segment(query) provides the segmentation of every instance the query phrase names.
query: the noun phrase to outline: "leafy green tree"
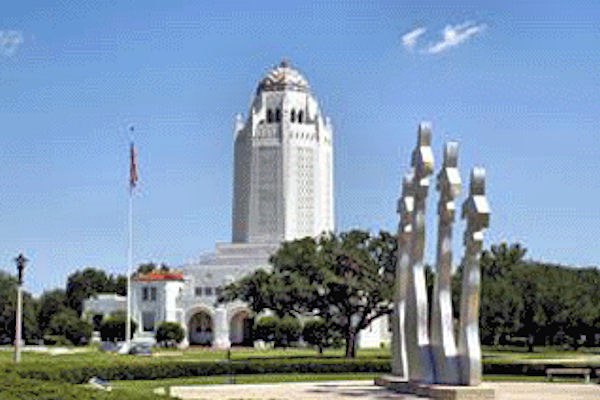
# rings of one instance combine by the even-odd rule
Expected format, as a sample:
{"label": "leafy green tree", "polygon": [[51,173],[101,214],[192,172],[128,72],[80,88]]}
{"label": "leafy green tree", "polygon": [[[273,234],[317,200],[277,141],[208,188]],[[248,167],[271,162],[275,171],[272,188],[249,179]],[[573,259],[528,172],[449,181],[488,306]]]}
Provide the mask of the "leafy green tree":
{"label": "leafy green tree", "polygon": [[38,315],[39,331],[45,334],[52,318],[56,314],[66,309],[67,309],[67,300],[65,291],[61,289],[57,289],[45,292],[40,296],[39,303],[39,311]]}
{"label": "leafy green tree", "polygon": [[74,310],[68,309],[66,308],[53,315],[47,328],[48,333],[53,336],[61,336],[67,339],[71,343],[75,345],[80,345],[88,343],[92,333],[92,327],[90,323],[79,318]]}
{"label": "leafy green tree", "polygon": [[366,231],[355,230],[344,233],[326,235],[318,239],[306,238],[284,243],[270,259],[272,270],[258,272],[225,288],[221,300],[226,301],[238,299],[248,302],[256,313],[269,309],[279,315],[313,315],[321,318],[345,339],[347,357],[354,357],[357,335],[374,320],[391,312],[391,304],[397,245],[396,237],[384,231],[374,237]]}
{"label": "leafy green tree", "polygon": [[[14,343],[15,331],[16,304],[17,300],[17,279],[1,271],[0,272],[0,343]],[[23,290],[23,331],[22,336],[25,341],[32,341],[41,338],[37,320],[38,310],[38,304],[34,298],[27,292]]]}
{"label": "leafy green tree", "polygon": [[[114,313],[110,316],[102,321],[100,328],[100,336],[103,341],[125,341],[125,335],[126,313],[121,311]],[[137,328],[137,324],[131,319],[131,336],[132,338],[134,333]]]}
{"label": "leafy green tree", "polygon": [[[248,275],[233,283],[223,290],[218,298],[217,302],[226,302],[234,300],[242,297],[252,310],[259,312],[270,308],[273,303],[271,296],[271,291],[275,284],[279,283],[271,273],[260,268],[252,274]],[[282,309],[278,309],[280,314],[285,315],[285,313]]]}
{"label": "leafy green tree", "polygon": [[[486,343],[498,345],[502,337],[515,333],[523,327],[523,313],[526,306],[524,293],[530,294],[532,288],[519,287],[513,283],[512,278],[517,268],[523,263],[523,259],[526,253],[526,249],[518,243],[510,245],[503,243],[497,245],[492,245],[490,249],[482,252],[480,263],[482,272],[480,325],[481,329],[482,341]],[[534,303],[529,305],[534,308]],[[527,318],[533,318],[532,314]]]}
{"label": "leafy green tree", "polygon": [[327,325],[321,318],[314,318],[305,322],[302,331],[302,336],[305,342],[317,347],[319,354],[322,354],[324,349],[336,344],[337,339],[339,339],[339,335],[327,326]]}
{"label": "leafy green tree", "polygon": [[149,263],[144,263],[139,265],[137,269],[137,273],[144,274],[152,272],[157,270],[159,271],[166,272],[170,271],[170,267],[167,264],[163,263],[158,264],[154,262],[147,262]]}
{"label": "leafy green tree", "polygon": [[182,342],[184,338],[185,334],[183,329],[179,323],[171,322],[162,322],[158,327],[157,331],[155,336],[157,343],[161,344],[167,347],[172,347]]}
{"label": "leafy green tree", "polygon": [[81,271],[77,271],[69,276],[67,282],[66,289],[67,305],[72,309],[76,311],[79,316],[82,314],[84,300],[98,293],[109,292],[113,292],[113,283],[106,273],[102,270],[91,268],[87,268]]}
{"label": "leafy green tree", "polygon": [[113,287],[111,291],[117,294],[122,296],[126,296],[127,294],[127,276],[125,275],[118,275],[112,278],[112,283]]}

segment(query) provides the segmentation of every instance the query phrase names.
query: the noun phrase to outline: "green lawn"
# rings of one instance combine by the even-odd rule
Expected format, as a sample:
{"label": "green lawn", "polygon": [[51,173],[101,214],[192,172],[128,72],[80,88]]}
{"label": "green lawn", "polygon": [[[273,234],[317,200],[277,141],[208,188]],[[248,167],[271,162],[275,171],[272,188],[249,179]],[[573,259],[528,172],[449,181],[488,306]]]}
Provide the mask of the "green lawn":
{"label": "green lawn", "polygon": [[[227,352],[203,348],[192,348],[184,351],[169,349],[155,349],[152,357],[122,356],[110,353],[103,353],[92,347],[85,348],[73,348],[74,354],[59,354],[32,352],[26,351],[22,353],[22,367],[47,370],[55,369],[59,366],[80,367],[84,368],[95,364],[109,366],[125,365],[150,367],[150,361],[170,360],[177,361],[221,361],[227,359]],[[483,355],[486,363],[512,364],[561,363],[572,364],[583,363],[600,366],[600,349],[587,349],[579,351],[564,351],[554,348],[538,348],[533,354],[523,350],[483,348]],[[121,398],[152,400],[162,398],[153,394],[154,389],[183,385],[222,384],[230,382],[231,377],[225,374],[210,376],[194,376],[178,378],[150,380],[112,380],[113,394],[98,398],[110,400]],[[248,348],[234,348],[231,352],[231,359],[235,361],[254,360],[279,360],[284,363],[288,360],[293,363],[302,360],[318,364],[318,357],[339,359],[344,357],[342,350],[327,350],[321,357],[312,349],[281,349],[259,350]],[[263,383],[338,380],[363,380],[372,381],[379,373],[266,373],[250,375],[241,374],[235,376],[235,383]],[[483,378],[487,381],[544,381],[544,376],[508,375],[487,375]],[[359,350],[358,359],[381,359],[385,362],[390,357],[388,349]],[[12,352],[4,347],[0,352],[0,376],[4,370],[12,370],[20,368],[12,363]],[[88,392],[83,385],[74,385],[56,381],[55,386],[70,390],[78,389]],[[559,382],[581,382],[580,378]],[[73,399],[82,397],[74,394]]]}
{"label": "green lawn", "polygon": [[[178,378],[173,379],[155,380],[121,381],[113,381],[113,391],[126,394],[133,393],[142,393],[151,394],[155,388],[166,388],[172,386],[222,384],[231,383],[231,377],[227,376],[212,376],[208,377]],[[373,381],[378,374],[370,373],[348,373],[344,374],[274,374],[252,375],[243,375],[235,376],[235,384],[251,384],[287,382],[320,381],[347,380],[360,380]]]}
{"label": "green lawn", "polygon": [[[530,353],[524,350],[516,351],[512,349],[499,349],[483,348],[483,359],[501,362],[545,362],[549,361],[580,363],[600,363],[600,349],[583,349],[579,351],[566,351],[553,348],[536,348],[536,352]],[[102,353],[94,347],[73,349],[78,352],[74,354],[51,354],[26,351],[22,353],[22,363],[51,364],[53,360],[67,360],[74,363],[83,364],[106,361],[118,360],[122,361],[130,359],[134,362],[143,362],[144,358],[132,356],[121,356],[109,353]],[[283,349],[258,350],[250,348],[233,348],[230,355],[233,360],[266,359],[310,358],[318,357],[317,352],[311,349],[299,349],[295,348]],[[228,357],[226,351],[195,347],[184,351],[169,349],[155,349],[152,358],[170,358],[187,361],[224,360]],[[358,353],[358,358],[386,358],[390,356],[389,349],[360,349]],[[0,366],[7,363],[12,363],[12,351],[5,347],[0,352]],[[333,358],[343,358],[343,349],[326,350],[322,357]]]}
{"label": "green lawn", "polygon": [[[227,376],[213,376],[209,377],[200,377],[157,380],[119,381],[113,382],[113,390],[117,393],[129,394],[136,393],[152,394],[154,389],[174,386],[224,384],[231,383],[231,377]],[[368,373],[346,373],[342,374],[275,374],[253,375],[240,375],[235,377],[235,384],[256,384],[286,382],[323,381],[348,380],[359,380],[372,381],[380,374]],[[545,378],[540,376],[496,375],[491,376],[486,376],[484,380],[490,382],[518,381],[525,382],[546,382]],[[565,383],[582,383],[582,379],[559,379],[554,382]]]}
{"label": "green lawn", "polygon": [[[27,351],[22,352],[22,363],[27,364],[32,363],[37,364],[41,363],[51,364],[53,360],[62,361],[67,360],[74,363],[81,364],[118,360],[123,361],[129,359],[133,362],[142,362],[148,358],[133,356],[125,356],[100,352],[94,346],[84,348],[72,348],[78,353],[50,355],[52,354]],[[258,350],[250,348],[232,348],[231,353],[231,360],[268,359],[311,358],[320,356],[315,350],[293,348],[281,349]],[[194,347],[183,351],[170,349],[154,349],[152,358],[175,359],[185,361],[217,361],[227,359],[227,352],[222,350],[216,350],[200,347]],[[365,349],[358,352],[358,358],[389,358],[389,349]],[[13,353],[5,347],[0,353],[0,365],[12,363]],[[322,357],[333,358],[342,358],[344,354],[342,349],[325,350]]]}

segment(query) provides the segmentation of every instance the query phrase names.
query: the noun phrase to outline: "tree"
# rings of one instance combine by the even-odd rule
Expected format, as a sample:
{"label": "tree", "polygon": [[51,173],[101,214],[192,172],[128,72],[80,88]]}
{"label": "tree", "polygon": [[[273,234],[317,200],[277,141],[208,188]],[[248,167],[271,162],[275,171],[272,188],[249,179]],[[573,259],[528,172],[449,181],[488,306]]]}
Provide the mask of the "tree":
{"label": "tree", "polygon": [[[523,325],[523,313],[525,307],[531,307],[530,312],[535,307],[533,303],[531,287],[528,288],[514,284],[513,279],[515,272],[522,263],[527,250],[521,245],[517,243],[509,245],[504,242],[497,245],[492,245],[490,249],[482,252],[480,263],[482,272],[480,316],[480,322],[482,341],[491,344],[498,345],[502,337],[516,333]],[[529,306],[524,302],[529,299]],[[529,293],[525,297],[524,293]]]}
{"label": "tree", "polygon": [[87,268],[81,271],[77,271],[69,276],[67,282],[66,289],[67,305],[72,309],[76,311],[79,316],[81,316],[83,309],[83,301],[95,294],[105,292],[112,292],[114,284],[104,271],[92,268]]}
{"label": "tree", "polygon": [[147,262],[149,263],[144,263],[139,265],[137,269],[137,273],[144,274],[152,272],[158,270],[162,272],[166,272],[170,271],[170,267],[167,264],[163,263],[158,264],[153,262]]}
{"label": "tree", "polygon": [[319,354],[322,354],[324,349],[333,345],[339,337],[333,330],[331,330],[323,320],[319,318],[307,320],[305,323],[302,330],[302,336],[305,342],[317,347]]}
{"label": "tree", "polygon": [[276,281],[272,274],[260,268],[252,274],[246,276],[237,281],[232,283],[226,287],[218,297],[218,302],[228,302],[240,298],[244,300],[252,310],[259,312],[270,308],[272,303],[271,294],[272,289],[276,283]]}
{"label": "tree", "polygon": [[113,287],[112,291],[119,295],[124,296],[128,295],[127,294],[127,276],[125,275],[118,275],[115,277],[113,277]]}
{"label": "tree", "polygon": [[184,338],[185,334],[183,329],[179,323],[171,322],[162,322],[158,327],[157,331],[155,336],[157,343],[161,344],[167,347],[171,347],[182,342]]}
{"label": "tree", "polygon": [[[125,341],[125,332],[126,316],[125,312],[119,311],[110,316],[102,321],[100,328],[100,336],[103,341]],[[131,337],[132,337],[138,325],[131,319]]]}
{"label": "tree", "polygon": [[[17,294],[17,279],[1,271],[0,272],[0,343],[10,343],[14,342],[15,332],[15,323]],[[38,304],[34,298],[27,292],[23,290],[23,334],[22,336],[25,341],[30,341],[40,339],[41,335],[38,326],[37,316],[38,314]]]}
{"label": "tree", "polygon": [[270,259],[272,271],[260,271],[225,288],[221,301],[241,300],[247,302],[258,313],[269,308],[278,315],[299,315],[318,316],[346,340],[346,357],[354,357],[357,334],[376,319],[391,312],[391,306],[397,242],[393,235],[383,232],[375,236],[361,230],[355,230],[344,233],[325,235],[318,239],[306,238],[284,243]]}
{"label": "tree", "polygon": [[88,343],[92,333],[92,327],[90,323],[79,318],[74,310],[68,309],[65,308],[52,316],[47,328],[48,334],[55,336],[61,336],[65,338],[74,345],[80,345]]}
{"label": "tree", "polygon": [[42,334],[45,334],[52,317],[56,314],[66,309],[67,309],[67,300],[65,291],[61,289],[56,289],[50,291],[44,292],[39,299],[39,308],[38,319],[39,329]]}

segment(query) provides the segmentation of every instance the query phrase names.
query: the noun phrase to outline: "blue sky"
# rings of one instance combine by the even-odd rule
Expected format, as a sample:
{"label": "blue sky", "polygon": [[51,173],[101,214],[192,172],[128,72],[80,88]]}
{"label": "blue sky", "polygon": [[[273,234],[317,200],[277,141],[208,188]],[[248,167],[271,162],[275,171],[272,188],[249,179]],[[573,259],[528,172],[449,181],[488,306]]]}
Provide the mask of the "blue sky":
{"label": "blue sky", "polygon": [[[533,2],[433,2],[421,1],[353,1],[343,2],[279,1],[59,2],[53,5],[27,1],[5,3],[0,19],[0,269],[14,271],[13,258],[22,250],[31,259],[26,286],[34,292],[63,285],[68,274],[87,265],[124,273],[127,259],[127,224],[128,124],[135,124],[140,168],[140,192],[136,199],[135,262],[154,260],[178,265],[212,249],[215,241],[229,241],[232,185],[232,127],[235,113],[246,114],[257,80],[285,56],[305,74],[334,125],[336,228],[396,229],[395,204],[401,177],[408,165],[419,120],[431,120],[438,166],[444,140],[455,139],[461,143],[460,167],[465,182],[471,165],[485,165],[488,175],[488,194],[493,211],[487,242],[522,241],[533,258],[575,265],[600,265],[600,118],[600,7],[595,1]],[[457,224],[455,248],[459,250],[463,224]],[[430,195],[431,223],[438,199]],[[430,239],[428,261],[433,262],[435,243]],[[435,238],[435,225],[430,223],[429,239]],[[423,27],[411,38],[402,36]]]}

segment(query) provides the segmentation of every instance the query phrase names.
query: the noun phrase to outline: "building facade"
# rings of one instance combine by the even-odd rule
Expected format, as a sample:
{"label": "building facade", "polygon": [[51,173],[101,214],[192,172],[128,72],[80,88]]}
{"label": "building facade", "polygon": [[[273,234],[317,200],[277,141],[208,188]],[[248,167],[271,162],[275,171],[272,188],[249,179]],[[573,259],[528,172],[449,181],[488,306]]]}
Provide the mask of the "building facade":
{"label": "building facade", "polygon": [[[310,236],[315,237],[334,230],[333,171],[333,130],[328,118],[324,117],[307,81],[300,72],[284,61],[267,73],[259,82],[246,119],[236,115],[233,134],[234,148],[234,164],[232,214],[232,243],[217,243],[214,252],[180,268],[178,273],[154,273],[135,276],[132,281],[132,299],[133,317],[137,323],[136,340],[153,340],[158,321],[180,322],[186,333],[185,346],[192,344],[227,348],[232,345],[252,345],[251,329],[253,323],[251,310],[242,302],[216,305],[217,297],[224,286],[261,268],[269,268],[268,260],[282,242]],[[377,323],[375,333],[372,328],[361,345],[380,346],[381,328]]]}

